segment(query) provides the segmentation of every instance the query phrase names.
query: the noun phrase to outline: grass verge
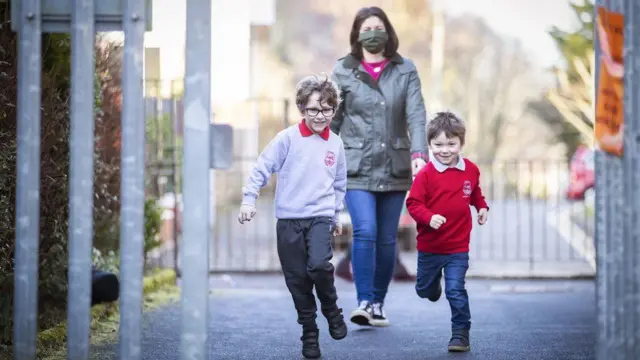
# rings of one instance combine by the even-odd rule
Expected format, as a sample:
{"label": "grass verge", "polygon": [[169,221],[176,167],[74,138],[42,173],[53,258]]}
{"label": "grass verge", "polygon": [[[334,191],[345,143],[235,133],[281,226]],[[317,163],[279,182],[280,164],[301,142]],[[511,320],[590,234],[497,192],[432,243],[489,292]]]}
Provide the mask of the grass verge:
{"label": "grass verge", "polygon": [[[179,291],[175,284],[175,275],[172,269],[162,269],[150,274],[143,279],[143,311],[150,310],[177,300],[179,296]],[[119,300],[114,303],[94,305],[91,310],[91,326],[90,340],[91,344],[96,345],[115,340],[117,336],[117,332],[119,325]],[[39,332],[37,338],[37,360],[67,360],[66,346],[67,330],[67,321],[65,320],[56,326]]]}

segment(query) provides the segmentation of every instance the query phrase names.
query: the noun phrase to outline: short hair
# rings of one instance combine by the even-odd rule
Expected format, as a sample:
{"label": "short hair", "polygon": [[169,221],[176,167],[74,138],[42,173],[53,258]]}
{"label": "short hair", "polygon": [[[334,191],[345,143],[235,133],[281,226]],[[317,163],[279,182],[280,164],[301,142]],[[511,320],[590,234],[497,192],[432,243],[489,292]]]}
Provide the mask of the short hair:
{"label": "short hair", "polygon": [[460,139],[462,146],[465,142],[466,129],[464,121],[451,112],[446,111],[444,112],[438,112],[432,120],[427,125],[427,141],[429,145],[433,139],[437,137],[442,133],[444,133],[446,137],[450,139],[456,137]]}
{"label": "short hair", "polygon": [[374,6],[369,7],[362,7],[356,14],[352,26],[350,35],[351,55],[360,60],[363,58],[362,46],[358,41],[361,26],[364,21],[370,17],[374,16],[379,18],[383,23],[388,36],[388,41],[385,47],[383,54],[387,58],[396,55],[399,47],[399,40],[396,32],[385,12],[381,8]]}
{"label": "short hair", "polygon": [[337,109],[340,103],[340,90],[336,83],[324,72],[324,79],[315,74],[304,77],[296,86],[296,105],[301,112],[304,111],[309,99],[313,93],[318,92],[320,95],[320,102],[325,102],[335,109]]}

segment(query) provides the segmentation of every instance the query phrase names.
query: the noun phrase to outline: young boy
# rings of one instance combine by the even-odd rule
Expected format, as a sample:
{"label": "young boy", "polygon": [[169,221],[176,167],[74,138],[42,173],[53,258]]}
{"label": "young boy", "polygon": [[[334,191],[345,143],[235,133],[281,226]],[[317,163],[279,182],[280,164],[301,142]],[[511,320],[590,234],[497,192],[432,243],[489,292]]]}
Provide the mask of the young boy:
{"label": "young boy", "polygon": [[472,218],[469,206],[474,206],[478,213],[478,222],[481,226],[487,222],[488,208],[479,184],[480,172],[475,164],[461,156],[460,152],[464,144],[466,131],[464,123],[451,112],[440,112],[427,124],[427,139],[430,151],[430,162],[417,174],[406,202],[408,211],[417,223],[417,241],[418,259],[416,289],[418,296],[436,302],[442,295],[441,278],[444,269],[445,284],[445,294],[451,308],[452,336],[448,345],[449,351],[461,352],[470,350],[469,333],[471,322],[468,296],[465,286],[465,278],[469,263],[469,244],[472,225]]}
{"label": "young boy", "polygon": [[296,89],[296,104],[303,117],[301,122],[282,131],[268,144],[260,155],[243,191],[243,199],[238,218],[241,224],[252,219],[256,212],[255,204],[260,188],[266,185],[272,173],[277,173],[277,185],[275,197],[277,224],[277,249],[286,284],[292,296],[298,315],[298,323],[302,325],[302,355],[307,358],[319,358],[321,354],[318,341],[318,329],[316,323],[316,302],[313,292],[314,285],[321,309],[328,322],[331,337],[337,340],[347,337],[347,329],[341,309],[337,307],[337,293],[334,284],[334,268],[330,261],[332,254],[331,235],[341,235],[342,228],[337,216],[342,209],[346,188],[346,169],[345,152],[341,138],[330,131],[330,124],[340,103],[338,87],[327,77],[322,79],[314,75],[300,81]]}

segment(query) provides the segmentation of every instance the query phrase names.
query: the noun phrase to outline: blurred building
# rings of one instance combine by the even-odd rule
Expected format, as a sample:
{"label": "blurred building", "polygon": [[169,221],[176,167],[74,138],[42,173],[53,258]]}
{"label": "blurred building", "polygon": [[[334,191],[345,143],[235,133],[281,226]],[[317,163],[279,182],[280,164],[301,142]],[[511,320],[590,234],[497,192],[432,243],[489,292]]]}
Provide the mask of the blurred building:
{"label": "blurred building", "polygon": [[[245,100],[251,96],[251,67],[252,27],[270,26],[275,20],[275,0],[236,0],[232,1],[212,1],[212,99],[214,104]],[[185,63],[186,17],[186,0],[153,0],[153,30],[145,35],[145,79],[150,80],[161,80],[165,82],[160,86],[162,95],[166,97],[182,91],[181,85],[174,85],[173,92],[170,84],[171,80],[180,80],[184,77]],[[148,81],[147,92],[155,93],[154,86]]]}
{"label": "blurred building", "polygon": [[[234,128],[234,154],[236,159],[234,168],[219,172],[212,171],[212,192],[216,195],[212,206],[235,202],[229,196],[229,187],[237,188],[250,170],[259,150],[260,117],[257,103],[256,78],[261,72],[261,60],[257,49],[269,42],[269,29],[275,20],[275,0],[212,1],[211,72],[212,122],[231,124]],[[186,16],[186,0],[153,0],[153,30],[145,34],[144,68],[146,121],[158,123],[169,120],[174,132],[180,137],[183,133],[183,91],[185,70]],[[171,147],[167,142],[160,144],[156,142],[148,145],[150,150]],[[171,169],[151,171],[151,173],[160,173],[159,177],[170,176]],[[215,215],[212,210],[211,221],[213,225]],[[157,158],[148,161],[153,162],[161,159]]]}

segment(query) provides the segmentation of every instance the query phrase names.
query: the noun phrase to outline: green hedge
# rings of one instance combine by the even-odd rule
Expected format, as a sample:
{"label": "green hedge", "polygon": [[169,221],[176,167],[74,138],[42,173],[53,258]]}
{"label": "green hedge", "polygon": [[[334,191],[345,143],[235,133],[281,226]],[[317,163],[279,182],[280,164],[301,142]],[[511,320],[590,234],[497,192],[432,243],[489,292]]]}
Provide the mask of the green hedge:
{"label": "green hedge", "polygon": [[[39,323],[41,327],[53,326],[63,318],[66,305],[67,241],[68,193],[69,85],[70,42],[68,35],[48,34],[43,36],[42,46],[43,52],[41,154],[41,171],[40,194],[41,198],[40,229]],[[0,229],[0,324],[11,326],[0,326],[0,344],[10,343],[12,328],[12,307],[15,235],[16,143],[17,68],[16,35],[10,29],[8,3],[4,2],[0,4],[0,17],[2,24],[0,31],[0,60],[3,64],[3,72],[0,78],[0,180],[0,218],[2,222]]]}

